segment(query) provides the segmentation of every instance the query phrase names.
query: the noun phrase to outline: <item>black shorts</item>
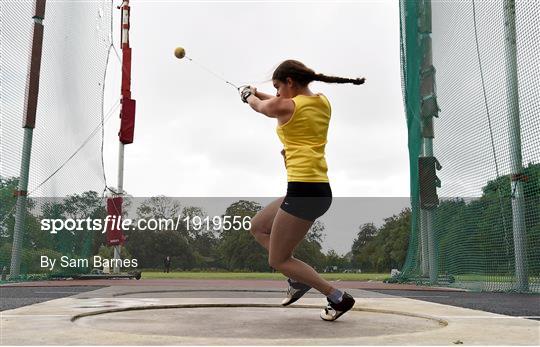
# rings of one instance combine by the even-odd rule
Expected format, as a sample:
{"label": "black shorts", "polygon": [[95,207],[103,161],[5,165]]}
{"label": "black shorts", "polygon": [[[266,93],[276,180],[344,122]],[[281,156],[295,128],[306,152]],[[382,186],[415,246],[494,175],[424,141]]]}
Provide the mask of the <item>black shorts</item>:
{"label": "black shorts", "polygon": [[332,192],[329,183],[323,182],[288,182],[287,193],[280,207],[285,211],[299,218],[311,221],[315,221],[319,217],[323,215],[330,207],[332,200]]}

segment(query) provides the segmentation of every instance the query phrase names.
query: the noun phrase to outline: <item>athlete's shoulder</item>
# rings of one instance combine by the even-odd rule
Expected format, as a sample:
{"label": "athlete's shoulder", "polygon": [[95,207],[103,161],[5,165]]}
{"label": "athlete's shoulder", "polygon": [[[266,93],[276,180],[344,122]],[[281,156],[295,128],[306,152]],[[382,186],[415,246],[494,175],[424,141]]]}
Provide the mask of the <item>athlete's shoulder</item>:
{"label": "athlete's shoulder", "polygon": [[261,112],[265,114],[270,117],[280,117],[286,115],[290,113],[294,110],[294,103],[292,99],[280,97],[274,97],[267,100],[262,101],[262,108]]}
{"label": "athlete's shoulder", "polygon": [[329,111],[331,112],[331,104],[327,96],[321,93],[318,94],[321,96],[321,99],[326,106],[327,106]]}

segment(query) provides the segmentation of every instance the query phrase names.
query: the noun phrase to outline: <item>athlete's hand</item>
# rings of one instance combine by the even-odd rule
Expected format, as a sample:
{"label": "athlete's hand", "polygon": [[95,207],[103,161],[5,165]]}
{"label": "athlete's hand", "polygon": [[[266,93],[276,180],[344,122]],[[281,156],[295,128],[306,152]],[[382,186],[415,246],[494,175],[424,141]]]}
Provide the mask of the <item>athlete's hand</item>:
{"label": "athlete's hand", "polygon": [[283,149],[281,150],[281,154],[283,157],[285,166],[287,169],[286,157],[285,153],[285,149]]}
{"label": "athlete's hand", "polygon": [[247,103],[247,98],[252,95],[255,95],[256,93],[256,88],[251,86],[244,86],[240,91],[241,100],[245,103]]}

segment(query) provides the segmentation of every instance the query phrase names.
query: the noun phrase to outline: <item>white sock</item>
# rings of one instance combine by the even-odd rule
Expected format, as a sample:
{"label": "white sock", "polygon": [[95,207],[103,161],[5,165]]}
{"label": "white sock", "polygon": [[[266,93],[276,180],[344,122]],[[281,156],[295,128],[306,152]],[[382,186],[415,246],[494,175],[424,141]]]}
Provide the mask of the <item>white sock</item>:
{"label": "white sock", "polygon": [[337,289],[335,289],[328,295],[328,299],[333,303],[337,304],[341,302],[343,298],[343,292]]}

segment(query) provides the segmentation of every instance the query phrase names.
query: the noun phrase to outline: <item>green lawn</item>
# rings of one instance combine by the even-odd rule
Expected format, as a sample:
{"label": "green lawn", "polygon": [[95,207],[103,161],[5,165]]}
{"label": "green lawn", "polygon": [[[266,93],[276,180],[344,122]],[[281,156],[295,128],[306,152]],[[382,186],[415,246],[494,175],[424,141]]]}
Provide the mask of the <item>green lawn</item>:
{"label": "green lawn", "polygon": [[[224,279],[233,280],[237,279],[262,280],[285,280],[285,278],[281,273],[247,272],[203,272],[175,271],[168,273],[163,273],[162,271],[153,269],[142,270],[142,279]],[[390,277],[388,273],[321,273],[322,277],[328,280],[355,281],[381,281]],[[456,275],[455,277],[457,282],[508,282],[512,281],[512,277],[498,277],[482,275],[468,274],[470,275]],[[529,282],[534,283],[540,282],[538,278],[531,277]]]}
{"label": "green lawn", "polygon": [[[162,271],[152,270],[142,270],[142,279],[232,279],[249,279],[272,280],[285,280],[285,277],[280,273],[265,273],[221,272],[177,272],[163,273]],[[371,280],[376,281],[381,281],[384,279],[389,277],[389,274],[365,273],[322,273],[321,276],[328,280],[355,281],[367,281]]]}

